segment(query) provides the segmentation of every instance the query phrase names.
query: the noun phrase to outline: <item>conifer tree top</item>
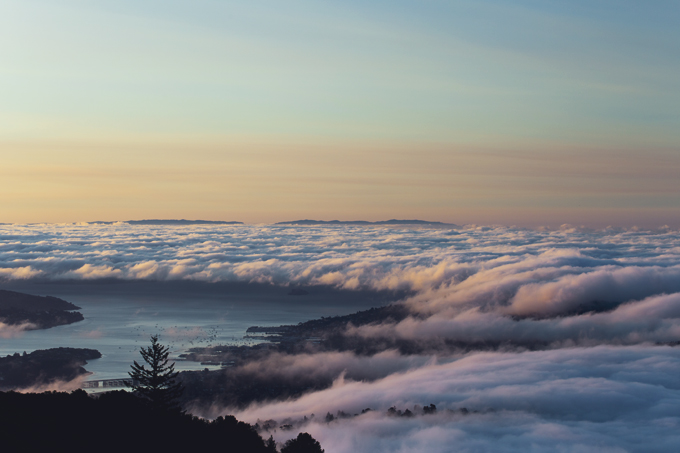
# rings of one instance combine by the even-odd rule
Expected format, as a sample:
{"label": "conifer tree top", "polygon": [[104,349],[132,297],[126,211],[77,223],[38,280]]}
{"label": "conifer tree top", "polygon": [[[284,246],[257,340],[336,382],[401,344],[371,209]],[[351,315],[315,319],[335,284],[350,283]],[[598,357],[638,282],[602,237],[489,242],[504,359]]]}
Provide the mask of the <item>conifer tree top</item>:
{"label": "conifer tree top", "polygon": [[144,360],[149,367],[140,364],[136,361],[131,365],[132,371],[128,373],[132,380],[130,387],[137,393],[150,401],[153,407],[163,410],[179,410],[177,402],[183,391],[182,385],[175,380],[179,373],[174,370],[174,362],[169,363],[169,347],[160,344],[158,336],[153,334],[150,346],[140,348],[140,352]]}

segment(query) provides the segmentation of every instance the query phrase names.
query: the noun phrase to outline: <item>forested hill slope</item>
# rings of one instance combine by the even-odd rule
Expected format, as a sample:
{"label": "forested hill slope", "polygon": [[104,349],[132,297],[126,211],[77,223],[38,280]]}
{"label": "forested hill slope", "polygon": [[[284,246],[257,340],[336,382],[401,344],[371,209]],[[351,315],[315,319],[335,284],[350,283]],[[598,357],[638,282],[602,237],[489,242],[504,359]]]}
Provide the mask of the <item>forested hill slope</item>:
{"label": "forested hill slope", "polygon": [[0,322],[11,325],[29,324],[28,329],[44,329],[60,325],[70,324],[84,319],[83,315],[78,311],[80,307],[61,299],[50,296],[39,296],[4,290],[0,290]]}

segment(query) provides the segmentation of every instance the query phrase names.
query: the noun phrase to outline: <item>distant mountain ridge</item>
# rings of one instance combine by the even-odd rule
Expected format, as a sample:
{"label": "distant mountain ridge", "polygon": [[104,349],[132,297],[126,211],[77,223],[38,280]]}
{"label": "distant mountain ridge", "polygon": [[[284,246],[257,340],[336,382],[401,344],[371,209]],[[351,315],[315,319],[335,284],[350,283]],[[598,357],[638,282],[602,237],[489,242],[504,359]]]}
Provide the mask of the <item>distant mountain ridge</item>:
{"label": "distant mountain ridge", "polygon": [[336,220],[328,221],[304,219],[304,220],[289,221],[283,222],[277,222],[276,225],[410,225],[433,226],[445,226],[454,227],[457,225],[442,222],[419,220],[415,219],[411,220],[406,220],[392,219],[384,221],[375,221],[375,222],[359,220],[351,221],[342,221]]}
{"label": "distant mountain ridge", "polygon": [[[143,220],[134,220],[120,221],[123,223],[134,225],[189,225],[212,224],[222,224],[226,225],[239,224],[243,224],[243,222],[235,221],[223,221],[201,220],[171,219],[147,219]],[[109,224],[120,223],[116,221],[97,221],[88,223],[92,224]]]}
{"label": "distant mountain ridge", "polygon": [[[328,221],[308,219],[278,222],[274,225],[327,225],[388,226],[397,226],[401,225],[406,226],[432,226],[457,227],[457,225],[443,222],[412,219],[393,219],[381,221],[370,221],[360,220],[346,221],[334,220]],[[118,223],[126,223],[132,225],[166,225],[170,226],[175,225],[243,225],[245,222],[235,221],[193,220],[180,219],[146,219],[142,220],[112,221],[99,221],[89,222],[89,224],[104,224],[108,225]]]}

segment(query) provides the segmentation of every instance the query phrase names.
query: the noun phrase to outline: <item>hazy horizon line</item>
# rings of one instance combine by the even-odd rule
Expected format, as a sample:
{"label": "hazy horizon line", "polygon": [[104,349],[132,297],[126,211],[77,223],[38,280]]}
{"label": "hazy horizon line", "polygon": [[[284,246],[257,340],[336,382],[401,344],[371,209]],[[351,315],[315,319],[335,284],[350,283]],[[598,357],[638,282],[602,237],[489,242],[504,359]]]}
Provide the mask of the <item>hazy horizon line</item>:
{"label": "hazy horizon line", "polygon": [[456,223],[416,219],[394,219],[372,221],[360,219],[350,220],[327,220],[305,219],[286,221],[253,222],[230,220],[186,219],[150,219],[128,220],[95,221],[53,222],[0,222],[0,226],[68,225],[79,226],[115,225],[126,224],[132,226],[251,226],[261,225],[284,226],[356,226],[379,227],[419,227],[461,229],[482,228],[501,228],[542,231],[672,231],[680,228],[663,224],[654,227],[634,225],[619,225],[595,226],[584,224],[563,223],[559,225],[539,224],[532,226],[522,226],[511,223],[495,222],[486,223],[468,222]]}

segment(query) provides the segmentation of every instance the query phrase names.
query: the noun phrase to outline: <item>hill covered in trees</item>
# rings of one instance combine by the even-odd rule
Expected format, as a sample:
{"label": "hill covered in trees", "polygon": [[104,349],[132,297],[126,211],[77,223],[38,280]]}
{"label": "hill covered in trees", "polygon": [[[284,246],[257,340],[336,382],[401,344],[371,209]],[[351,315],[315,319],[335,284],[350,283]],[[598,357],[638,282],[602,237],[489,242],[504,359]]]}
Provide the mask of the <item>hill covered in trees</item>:
{"label": "hill covered in trees", "polygon": [[14,392],[0,393],[0,438],[7,451],[122,451],[139,452],[202,451],[217,449],[226,452],[272,453],[277,451],[274,444],[265,442],[251,425],[238,421],[232,416],[220,417],[212,422],[179,412],[153,410],[147,401],[129,392],[119,391],[104,393],[95,398],[88,396],[84,390],[77,390],[69,394],[53,392],[20,394]]}
{"label": "hill covered in trees", "polygon": [[26,325],[26,329],[45,329],[61,325],[69,324],[84,320],[83,315],[77,311],[80,307],[58,298],[50,296],[38,296],[12,291],[0,290],[0,322],[10,325]]}
{"label": "hill covered in trees", "polygon": [[[277,446],[272,436],[265,442],[254,427],[231,416],[221,416],[211,421],[196,417],[184,412],[176,401],[183,391],[181,384],[174,382],[177,374],[168,360],[169,348],[159,343],[157,336],[151,336],[151,346],[139,350],[146,364],[142,365],[135,361],[130,372],[132,392],[120,391],[105,392],[92,396],[80,389],[70,393],[56,392],[34,393],[0,392],[0,437],[3,446],[12,451],[115,451],[148,452],[218,449],[225,452],[277,453]],[[59,348],[51,350],[5,357],[2,364],[10,368],[17,363],[45,363],[56,356],[68,358],[73,356],[100,357],[99,351]],[[306,433],[300,433],[297,439],[291,439],[283,445],[282,453],[323,453],[319,443]]]}
{"label": "hill covered in trees", "polygon": [[90,360],[101,358],[101,353],[93,349],[60,347],[44,350],[37,350],[27,354],[21,354],[17,353],[0,358],[0,390],[27,388],[37,386],[50,384],[56,381],[69,381],[89,373],[82,367]]}

